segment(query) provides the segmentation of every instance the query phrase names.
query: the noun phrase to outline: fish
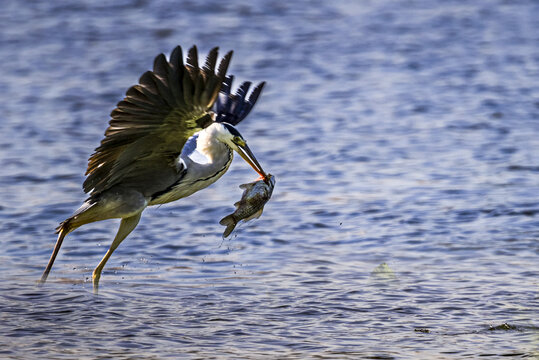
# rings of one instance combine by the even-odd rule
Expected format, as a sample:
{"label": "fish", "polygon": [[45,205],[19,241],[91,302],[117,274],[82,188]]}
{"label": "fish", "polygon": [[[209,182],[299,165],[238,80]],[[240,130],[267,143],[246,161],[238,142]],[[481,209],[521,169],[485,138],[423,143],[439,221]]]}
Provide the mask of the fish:
{"label": "fish", "polygon": [[240,185],[239,187],[244,190],[242,197],[239,201],[234,204],[236,210],[231,214],[221,219],[219,223],[226,227],[222,237],[228,237],[232,232],[240,220],[247,221],[261,216],[264,207],[271,197],[275,184],[275,177],[270,174],[266,174],[266,177],[261,177],[253,182]]}

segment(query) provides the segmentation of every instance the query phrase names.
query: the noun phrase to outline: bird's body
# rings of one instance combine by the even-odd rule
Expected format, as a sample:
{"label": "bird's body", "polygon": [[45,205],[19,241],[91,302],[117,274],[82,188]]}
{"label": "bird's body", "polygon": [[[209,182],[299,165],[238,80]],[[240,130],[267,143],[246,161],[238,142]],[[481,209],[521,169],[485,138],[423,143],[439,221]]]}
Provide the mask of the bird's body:
{"label": "bird's body", "polygon": [[250,83],[244,82],[235,94],[231,94],[230,89],[233,77],[225,75],[232,52],[224,55],[216,73],[217,48],[210,52],[203,67],[198,67],[198,56],[196,46],[190,49],[187,59],[187,64],[183,64],[181,47],[177,47],[173,52],[168,63],[162,54],[155,59],[153,70],[142,75],[139,83],[128,90],[125,98],[112,113],[110,124],[100,145],[90,158],[83,189],[91,195],[73,215],[61,223],[57,229],[59,236],[52,255],[40,281],[45,282],[65,236],[80,226],[93,222],[114,218],[122,218],[118,232],[109,250],[93,273],[94,290],[97,291],[101,272],[110,255],[137,225],[146,206],[165,204],[186,197],[214,183],[228,170],[233,158],[233,151],[237,151],[260,175],[265,174],[243,138],[233,126],[245,118],[258,98],[264,83],[259,84],[247,99]]}
{"label": "bird's body", "polygon": [[178,170],[173,179],[167,187],[151,195],[148,205],[158,205],[174,201],[188,196],[207,187],[219,179],[229,168],[233,159],[232,149],[217,139],[216,131],[221,130],[217,128],[222,124],[215,123],[195,135],[189,139],[180,155],[176,160],[175,166]]}

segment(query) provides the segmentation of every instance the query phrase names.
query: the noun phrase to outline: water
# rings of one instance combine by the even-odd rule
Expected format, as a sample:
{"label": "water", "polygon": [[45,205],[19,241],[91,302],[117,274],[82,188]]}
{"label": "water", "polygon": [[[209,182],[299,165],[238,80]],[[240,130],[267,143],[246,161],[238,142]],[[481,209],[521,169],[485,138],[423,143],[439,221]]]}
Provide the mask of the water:
{"label": "water", "polygon": [[[539,355],[539,157],[539,3],[532,1],[436,2],[432,1],[232,2],[121,1],[100,6],[89,1],[25,2],[4,0],[0,17],[0,90],[4,96],[0,106],[0,324],[0,358],[6,359],[259,358],[395,359],[486,357],[532,358]],[[146,210],[138,228],[115,252],[103,274],[99,297],[93,296],[90,275],[114,237],[118,222],[108,221],[83,227],[67,238],[45,288],[35,287],[55,242],[54,228],[86,198],[81,189],[87,159],[102,137],[110,111],[160,52],[169,53],[178,43],[187,48],[196,42],[202,54],[214,46],[236,50],[230,71],[240,80],[268,81],[268,86],[251,116],[239,127],[265,169],[276,175],[277,188],[261,219],[240,227],[231,240],[222,240],[219,220],[242,195],[238,185],[257,177],[248,166],[237,159],[228,174],[210,188],[172,204]]]}

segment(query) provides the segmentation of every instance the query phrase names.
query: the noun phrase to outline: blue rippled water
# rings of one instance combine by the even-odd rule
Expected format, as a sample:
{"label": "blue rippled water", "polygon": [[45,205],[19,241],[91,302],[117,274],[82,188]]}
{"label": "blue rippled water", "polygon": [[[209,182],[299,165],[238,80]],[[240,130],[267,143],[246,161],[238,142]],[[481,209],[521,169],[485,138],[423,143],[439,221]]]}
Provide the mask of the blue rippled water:
{"label": "blue rippled water", "polygon": [[[47,2],[4,0],[0,20],[0,134],[0,359],[134,359],[138,358],[269,359],[439,359],[496,357],[533,358],[539,356],[539,5],[536,1],[296,1],[118,1],[113,4],[88,1]],[[150,68],[157,53],[169,53],[177,44],[187,47],[197,43],[202,54],[215,46],[236,50],[230,71],[237,79],[269,82],[252,115],[239,127],[265,169],[276,175],[277,187],[261,219],[242,226],[230,240],[222,240],[219,219],[230,211],[241,195],[239,184],[253,180],[256,174],[239,160],[217,184],[186,199],[157,208],[147,209],[138,228],[117,250],[104,270],[99,297],[92,294],[90,274],[108,247],[118,225],[115,221],[91,224],[68,236],[46,286],[35,287],[55,243],[54,228],[80,205],[85,196],[81,190],[87,159],[102,138],[111,110],[144,71]]]}

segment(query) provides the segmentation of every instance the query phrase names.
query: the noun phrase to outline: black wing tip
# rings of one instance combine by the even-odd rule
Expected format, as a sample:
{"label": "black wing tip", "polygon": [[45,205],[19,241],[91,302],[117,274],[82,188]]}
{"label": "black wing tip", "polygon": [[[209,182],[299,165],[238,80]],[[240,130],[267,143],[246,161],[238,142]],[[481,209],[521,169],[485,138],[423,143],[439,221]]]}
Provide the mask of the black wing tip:
{"label": "black wing tip", "polygon": [[248,91],[252,83],[253,82],[248,81],[244,81],[240,86],[237,91],[235,95],[240,96],[244,98]]}
{"label": "black wing tip", "polygon": [[196,45],[194,45],[189,49],[186,62],[188,66],[190,66],[196,69],[198,69],[199,65],[198,64],[198,50]]}
{"label": "black wing tip", "polygon": [[180,45],[179,45],[175,47],[171,53],[170,57],[169,62],[172,66],[177,68],[183,66],[183,51]]}
{"label": "black wing tip", "polygon": [[266,85],[266,81],[263,81],[259,83],[253,91],[258,90],[260,93],[262,90]]}
{"label": "black wing tip", "polygon": [[262,91],[267,83],[264,81],[262,81],[253,89],[249,97],[248,102],[252,104],[253,107]]}
{"label": "black wing tip", "polygon": [[167,60],[166,59],[166,57],[164,53],[161,53],[157,55],[154,60],[154,65],[157,61],[161,61],[163,59]]}
{"label": "black wing tip", "polygon": [[153,72],[158,75],[163,76],[165,76],[169,71],[170,67],[165,55],[161,53],[155,57],[153,67]]}
{"label": "black wing tip", "polygon": [[221,78],[221,79],[225,79],[232,56],[233,55],[233,51],[231,50],[224,55],[220,62],[218,67],[217,76]]}
{"label": "black wing tip", "polygon": [[[215,45],[208,53],[203,67],[215,72],[217,61],[219,51],[219,47]],[[217,72],[217,76],[224,79],[233,54],[233,50],[229,50],[220,60]],[[195,68],[199,68],[198,55],[198,48],[196,45],[192,45],[187,52],[186,65]],[[169,63],[173,66],[179,66],[183,65],[183,51],[181,46],[177,45],[171,53]],[[160,62],[165,55],[160,53],[154,60],[154,68],[156,62]]]}
{"label": "black wing tip", "polygon": [[217,114],[216,119],[217,122],[226,122],[235,125],[242,121],[251,111],[258,99],[266,83],[265,81],[258,83],[256,87],[249,92],[252,82],[248,81],[243,82],[238,88],[234,94],[231,93],[231,87],[234,77],[231,74],[224,79],[221,89],[218,100],[215,104],[214,111]]}

